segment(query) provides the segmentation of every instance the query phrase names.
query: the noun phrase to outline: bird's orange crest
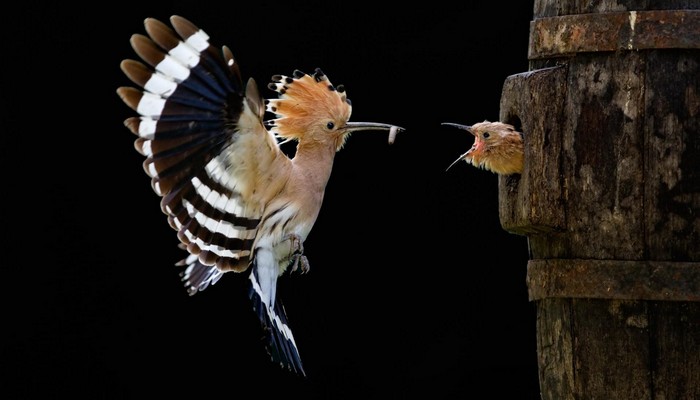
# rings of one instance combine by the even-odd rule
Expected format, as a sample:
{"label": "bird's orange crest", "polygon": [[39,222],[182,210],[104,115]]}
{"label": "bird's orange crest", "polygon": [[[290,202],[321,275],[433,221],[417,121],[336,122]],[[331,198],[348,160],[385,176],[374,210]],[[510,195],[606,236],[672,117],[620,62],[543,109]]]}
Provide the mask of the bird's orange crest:
{"label": "bird's orange crest", "polygon": [[267,87],[279,93],[279,98],[266,100],[266,110],[276,115],[277,119],[267,120],[266,124],[274,135],[285,140],[298,140],[307,132],[315,131],[313,124],[333,122],[335,124],[344,124],[349,120],[352,108],[343,86],[334,86],[323,72],[318,67],[312,76],[298,70],[294,71],[293,76],[277,75],[272,76],[272,81]]}

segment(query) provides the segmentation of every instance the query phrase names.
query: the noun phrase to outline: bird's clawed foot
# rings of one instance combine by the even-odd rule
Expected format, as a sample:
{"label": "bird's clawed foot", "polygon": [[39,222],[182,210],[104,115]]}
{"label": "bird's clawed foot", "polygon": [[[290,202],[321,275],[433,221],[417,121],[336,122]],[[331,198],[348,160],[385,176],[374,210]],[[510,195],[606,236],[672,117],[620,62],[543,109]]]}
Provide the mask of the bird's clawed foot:
{"label": "bird's clawed foot", "polygon": [[308,272],[310,268],[309,263],[307,257],[302,254],[295,253],[292,257],[292,266],[291,271],[293,272],[299,269],[302,274]]}
{"label": "bird's clawed foot", "polygon": [[308,260],[304,254],[303,242],[297,235],[293,234],[288,236],[291,243],[291,272],[294,272],[299,269],[302,274],[308,272],[310,268]]}

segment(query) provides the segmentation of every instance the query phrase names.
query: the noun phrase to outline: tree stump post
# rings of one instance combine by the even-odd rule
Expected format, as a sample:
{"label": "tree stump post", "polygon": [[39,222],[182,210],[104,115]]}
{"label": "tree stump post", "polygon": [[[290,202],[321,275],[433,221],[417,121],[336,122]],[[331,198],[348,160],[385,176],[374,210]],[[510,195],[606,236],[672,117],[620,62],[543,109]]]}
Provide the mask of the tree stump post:
{"label": "tree stump post", "polygon": [[525,136],[525,169],[522,175],[499,177],[499,214],[502,227],[513,234],[527,235],[530,248],[527,276],[529,297],[537,307],[537,351],[541,397],[545,400],[700,400],[700,0],[615,1],[535,0],[529,45],[530,72],[509,76],[503,86],[499,118],[521,128]]}

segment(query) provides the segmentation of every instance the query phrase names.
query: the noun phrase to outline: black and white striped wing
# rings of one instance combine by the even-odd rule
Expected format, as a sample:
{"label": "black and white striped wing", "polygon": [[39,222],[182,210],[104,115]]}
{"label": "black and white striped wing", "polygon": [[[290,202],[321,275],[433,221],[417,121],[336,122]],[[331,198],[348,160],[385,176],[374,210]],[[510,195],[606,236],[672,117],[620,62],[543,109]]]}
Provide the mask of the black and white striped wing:
{"label": "black and white striped wing", "polygon": [[149,37],[137,34],[132,36],[131,43],[135,51],[147,65],[135,60],[124,60],[121,65],[123,72],[143,90],[123,86],[117,90],[123,101],[140,115],[126,120],[125,125],[138,136],[134,146],[145,156],[144,169],[152,179],[153,190],[162,197],[161,207],[185,248],[191,255],[177,264],[187,267],[182,276],[191,295],[217,281],[223,272],[247,270],[251,248],[263,210],[262,201],[245,194],[255,183],[249,172],[251,165],[258,171],[265,171],[281,160],[276,140],[262,125],[264,109],[254,81],[250,80],[243,86],[238,66],[227,47],[218,50],[211,46],[206,33],[182,17],[171,17],[172,29],[156,19],[146,19],[145,27]]}

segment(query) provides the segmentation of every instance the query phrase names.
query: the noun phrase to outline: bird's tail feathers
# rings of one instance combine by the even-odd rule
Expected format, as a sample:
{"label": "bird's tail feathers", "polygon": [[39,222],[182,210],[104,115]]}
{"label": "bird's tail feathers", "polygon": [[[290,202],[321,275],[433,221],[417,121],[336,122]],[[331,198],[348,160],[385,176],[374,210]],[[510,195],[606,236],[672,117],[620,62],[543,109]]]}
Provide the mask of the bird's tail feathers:
{"label": "bird's tail feathers", "polygon": [[274,304],[267,304],[267,297],[262,291],[257,271],[254,264],[249,277],[251,284],[249,296],[253,304],[253,308],[259,318],[265,333],[266,348],[274,362],[279,362],[281,366],[286,368],[302,376],[306,376],[303,368],[297,346],[287,320],[286,314],[284,308],[278,299],[273,300]]}

